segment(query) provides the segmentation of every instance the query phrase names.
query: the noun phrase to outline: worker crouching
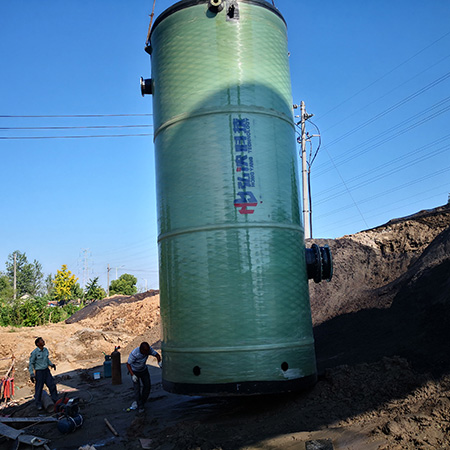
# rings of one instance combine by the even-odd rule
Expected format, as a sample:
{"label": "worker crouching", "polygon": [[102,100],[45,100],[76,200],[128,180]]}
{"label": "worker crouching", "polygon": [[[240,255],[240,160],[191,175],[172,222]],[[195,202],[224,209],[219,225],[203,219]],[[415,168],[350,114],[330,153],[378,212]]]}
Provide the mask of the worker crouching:
{"label": "worker crouching", "polygon": [[127,363],[128,371],[132,377],[134,392],[135,403],[132,409],[137,408],[140,413],[145,411],[144,406],[150,394],[151,388],[151,381],[149,372],[146,364],[147,360],[150,355],[155,357],[159,363],[161,360],[161,356],[146,342],[142,342],[139,347],[135,348],[130,354]]}

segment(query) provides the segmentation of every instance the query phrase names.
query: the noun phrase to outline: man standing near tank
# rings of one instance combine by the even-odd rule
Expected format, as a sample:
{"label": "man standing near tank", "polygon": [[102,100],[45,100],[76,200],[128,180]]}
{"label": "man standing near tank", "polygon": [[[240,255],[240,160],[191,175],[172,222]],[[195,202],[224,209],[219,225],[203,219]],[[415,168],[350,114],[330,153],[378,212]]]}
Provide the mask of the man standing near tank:
{"label": "man standing near tank", "polygon": [[56,365],[51,362],[49,358],[49,352],[47,348],[45,348],[45,342],[42,337],[38,337],[35,341],[36,349],[31,354],[29,360],[29,368],[30,378],[33,383],[35,383],[35,398],[37,409],[42,411],[42,394],[44,383],[48,388],[53,402],[58,401],[58,396],[55,382],[53,377],[50,372],[49,367],[51,367],[56,371]]}
{"label": "man standing near tank", "polygon": [[[139,347],[135,348],[130,354],[127,363],[127,367],[129,372],[132,377],[135,398],[135,402],[132,406],[133,409],[137,408],[140,413],[145,411],[144,406],[150,394],[151,388],[151,381],[149,372],[146,363],[149,355],[155,356],[159,364],[161,361],[161,356],[146,342],[142,342]],[[141,382],[142,384],[142,390],[141,387]]]}

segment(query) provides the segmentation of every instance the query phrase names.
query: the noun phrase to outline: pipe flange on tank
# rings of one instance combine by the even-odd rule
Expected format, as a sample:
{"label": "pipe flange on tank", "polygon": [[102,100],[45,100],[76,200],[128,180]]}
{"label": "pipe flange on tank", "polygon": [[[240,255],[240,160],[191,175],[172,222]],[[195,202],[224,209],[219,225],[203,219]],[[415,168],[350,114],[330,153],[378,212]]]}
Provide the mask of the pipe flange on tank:
{"label": "pipe flange on tank", "polygon": [[208,9],[211,11],[216,13],[222,11],[224,7],[225,0],[209,0],[208,5]]}
{"label": "pipe flange on tank", "polygon": [[324,280],[331,281],[333,273],[332,255],[330,249],[327,245],[323,247],[319,247],[317,244],[313,244],[310,249],[305,249],[306,262],[307,266],[307,271],[308,279],[313,279],[317,283],[318,283]]}
{"label": "pipe flange on tank", "polygon": [[152,86],[152,79],[144,79],[142,76],[140,79],[140,84],[141,94],[144,98],[145,95],[152,95],[153,91]]}

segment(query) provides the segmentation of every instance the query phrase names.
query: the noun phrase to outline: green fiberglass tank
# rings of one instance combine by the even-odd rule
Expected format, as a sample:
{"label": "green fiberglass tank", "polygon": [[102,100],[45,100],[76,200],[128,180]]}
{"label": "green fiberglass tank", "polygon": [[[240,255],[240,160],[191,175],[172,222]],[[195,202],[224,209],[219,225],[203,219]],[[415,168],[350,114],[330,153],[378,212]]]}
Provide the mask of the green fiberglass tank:
{"label": "green fiberglass tank", "polygon": [[184,0],[175,4],[160,15],[153,24],[147,51],[151,54],[152,79],[141,80],[142,92],[153,94],[154,136],[156,158],[160,265],[160,294],[163,329],[163,386],[167,391],[186,394],[246,394],[290,391],[311,385],[317,378],[307,279],[326,269],[316,254],[328,257],[323,248],[317,248],[305,257],[304,239],[299,202],[299,184],[285,21],[278,10],[265,0]]}

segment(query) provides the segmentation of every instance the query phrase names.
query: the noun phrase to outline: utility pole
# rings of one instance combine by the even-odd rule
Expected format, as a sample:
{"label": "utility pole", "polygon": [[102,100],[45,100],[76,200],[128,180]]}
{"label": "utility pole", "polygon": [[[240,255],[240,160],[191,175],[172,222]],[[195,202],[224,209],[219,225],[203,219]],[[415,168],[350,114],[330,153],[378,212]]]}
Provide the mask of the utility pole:
{"label": "utility pole", "polygon": [[308,172],[306,153],[306,139],[305,124],[306,120],[312,116],[307,114],[305,108],[305,104],[302,100],[301,105],[301,148],[302,170],[302,183],[303,205],[303,221],[305,238],[311,238],[310,215],[311,214],[309,200]]}
{"label": "utility pole", "polygon": [[110,271],[111,269],[109,264],[108,263],[107,270],[107,296],[109,296],[110,277]]}
{"label": "utility pole", "polygon": [[13,267],[14,265],[13,271],[14,269],[13,282],[13,298],[16,299],[16,289],[17,279],[17,275],[16,271],[17,267],[16,253],[14,253],[14,262]]}
{"label": "utility pole", "polygon": [[85,287],[87,283],[89,275],[88,262],[88,254],[89,248],[87,249],[82,249],[83,255],[84,253],[83,262],[83,287]]}

